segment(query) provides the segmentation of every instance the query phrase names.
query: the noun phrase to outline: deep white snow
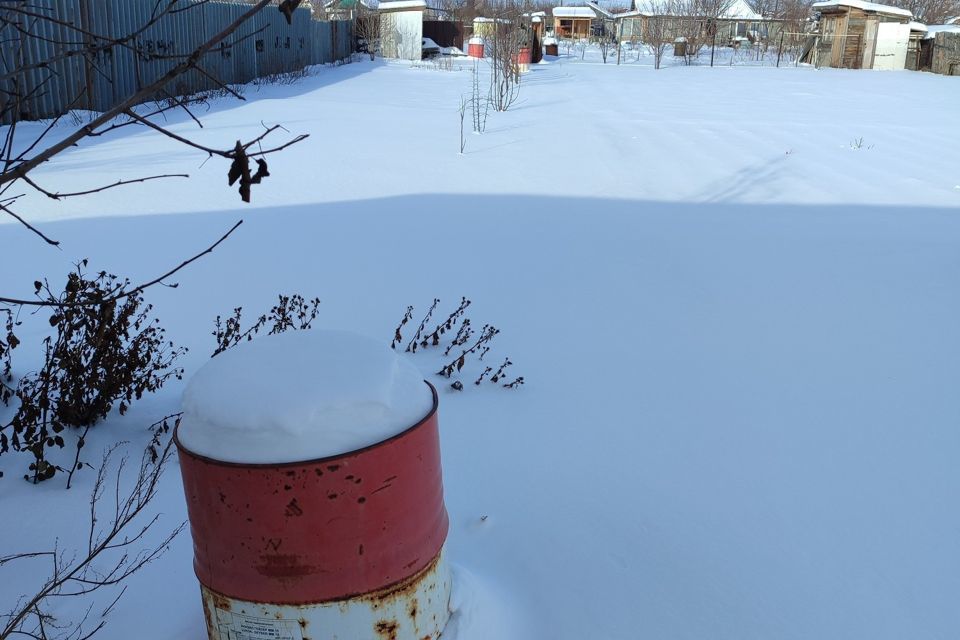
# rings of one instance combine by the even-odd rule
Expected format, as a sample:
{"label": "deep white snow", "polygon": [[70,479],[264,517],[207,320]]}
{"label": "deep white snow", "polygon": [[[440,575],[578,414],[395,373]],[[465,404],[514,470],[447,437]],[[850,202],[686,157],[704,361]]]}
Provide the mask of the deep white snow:
{"label": "deep white snow", "polygon": [[[461,393],[433,374],[449,359],[429,349],[410,358],[438,388],[450,560],[456,567],[455,615],[444,640],[829,639],[954,639],[960,629],[960,471],[960,322],[960,82],[922,73],[772,68],[775,56],[723,51],[715,68],[667,59],[659,72],[645,53],[627,52],[619,67],[561,46],[561,57],[532,67],[511,110],[489,115],[485,134],[473,135],[467,115],[465,153],[460,154],[458,105],[471,88],[470,62],[446,72],[433,63],[359,63],[321,70],[299,84],[246,89],[247,102],[219,99],[202,111],[203,131],[179,113],[170,122],[173,131],[226,147],[275,123],[312,137],[270,158],[270,173],[246,207],[226,184],[227,165],[145,130],[128,129],[83,143],[33,173],[41,185],[69,192],[148,173],[191,172],[190,181],[156,181],[66,202],[33,197],[23,211],[64,247],[51,250],[17,224],[0,224],[3,293],[28,297],[38,277],[57,283],[75,259],[144,282],[206,247],[241,217],[245,223],[216,250],[147,295],[172,340],[192,348],[181,362],[191,376],[209,359],[213,318],[242,304],[246,319],[268,309],[280,292],[321,297],[317,329],[345,329],[389,341],[408,304],[417,324],[435,296],[449,312],[465,294],[474,301],[469,318],[502,329],[484,363],[468,358]],[[134,577],[97,638],[202,639],[205,632],[189,537],[184,533],[165,556]],[[67,493],[60,478],[36,488],[20,481],[25,455],[1,456],[2,552],[84,548],[91,473],[81,472]],[[106,445],[123,438],[134,457],[150,437],[143,427],[179,408],[183,385],[172,384],[93,429],[83,456],[95,464]],[[14,370],[20,375],[39,366],[47,315],[24,313]],[[10,605],[50,568],[41,557],[31,564],[0,566],[0,602]],[[179,473],[171,468],[155,504],[161,534],[186,518]],[[474,379],[509,356],[527,384],[510,391]],[[82,614],[84,603],[70,598],[58,604],[58,615]],[[113,598],[109,593],[92,609],[94,620]]]}
{"label": "deep white snow", "polygon": [[282,333],[239,344],[210,360],[194,374],[183,394],[183,418],[177,434],[182,445],[194,453],[226,462],[264,464],[302,461],[344,454],[385,440],[420,422],[433,408],[433,394],[424,381],[424,374],[385,343],[345,331],[312,330]]}

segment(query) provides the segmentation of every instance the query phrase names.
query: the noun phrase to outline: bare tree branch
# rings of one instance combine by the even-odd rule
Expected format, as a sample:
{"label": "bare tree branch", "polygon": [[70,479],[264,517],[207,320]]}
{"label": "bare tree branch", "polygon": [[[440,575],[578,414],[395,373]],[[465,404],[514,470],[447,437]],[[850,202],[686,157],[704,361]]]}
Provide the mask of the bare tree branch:
{"label": "bare tree branch", "polygon": [[[75,303],[67,306],[74,306],[82,304],[104,304],[126,298],[142,291],[149,287],[160,283],[203,256],[210,253],[225,240],[242,224],[244,220],[239,220],[219,239],[203,251],[184,261],[164,274],[129,290],[94,301]],[[30,300],[0,297],[0,303],[24,306],[41,307],[64,307],[65,303],[57,299]],[[167,286],[175,287],[175,284]]]}
{"label": "bare tree branch", "polygon": [[107,124],[119,115],[126,113],[134,106],[148,97],[157,93],[172,80],[197,66],[199,59],[216,45],[224,40],[245,22],[270,3],[271,0],[258,0],[254,5],[217,34],[195,49],[186,60],[175,66],[152,83],[144,87],[137,92],[101,114],[88,124],[29,159],[24,159],[21,163],[0,175],[0,185],[22,178],[35,168],[67,149],[73,146],[101,126]]}
{"label": "bare tree branch", "polygon": [[114,183],[100,187],[78,192],[62,193],[64,192],[50,192],[40,187],[34,182],[27,178],[23,178],[26,182],[51,199],[58,200],[64,198],[88,195],[100,192],[121,186],[160,179],[171,178],[189,178],[189,174],[164,174],[141,178],[124,180],[119,180]]}
{"label": "bare tree branch", "polygon": [[48,237],[6,206],[7,205],[0,205],[0,209],[15,219],[32,232],[40,237],[48,244],[59,247],[59,242]]}
{"label": "bare tree branch", "polygon": [[[59,624],[48,608],[54,598],[83,596],[120,583],[163,554],[173,540],[184,528],[186,523],[181,523],[154,546],[134,553],[129,552],[158,521],[159,515],[154,515],[133,537],[124,534],[141,515],[156,495],[161,477],[172,455],[173,438],[170,438],[158,455],[149,448],[144,452],[138,472],[132,486],[125,492],[120,491],[126,458],[122,458],[114,471],[117,490],[113,517],[101,522],[98,512],[110,467],[110,460],[122,443],[112,446],[104,455],[90,496],[90,534],[86,553],[81,558],[75,555],[68,559],[56,546],[50,551],[20,554],[2,559],[4,564],[12,561],[47,556],[53,557],[52,572],[33,596],[21,599],[11,612],[0,621],[0,640],[6,640],[18,636],[52,640],[51,630],[73,629],[67,633],[58,633],[56,637],[66,640],[75,637],[80,640],[88,639],[105,625],[105,618],[122,595],[123,591],[104,610],[98,623],[91,631],[84,633],[83,628],[89,617],[92,604],[80,621],[69,625]],[[104,561],[108,569],[104,571],[96,567]]]}

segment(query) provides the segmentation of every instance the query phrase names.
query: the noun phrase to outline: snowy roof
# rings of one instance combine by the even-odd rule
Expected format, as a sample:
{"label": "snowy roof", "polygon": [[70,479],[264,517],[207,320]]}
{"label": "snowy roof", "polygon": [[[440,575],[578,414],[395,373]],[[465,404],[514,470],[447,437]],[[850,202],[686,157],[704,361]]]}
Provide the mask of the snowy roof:
{"label": "snowy roof", "polygon": [[614,15],[611,12],[604,8],[600,6],[595,2],[591,2],[587,2],[588,7],[592,9],[596,13],[605,17],[610,18]]}
{"label": "snowy roof", "polygon": [[387,0],[379,2],[378,8],[381,12],[388,11],[394,11],[412,9],[426,9],[426,4],[425,0]]}
{"label": "snowy roof", "polygon": [[829,1],[817,2],[812,5],[812,8],[816,10],[837,7],[853,7],[873,12],[910,17],[912,17],[912,12],[906,9],[860,0],[827,0]]}
{"label": "snowy roof", "polygon": [[324,8],[329,10],[338,9],[343,9],[348,10],[354,8],[358,3],[368,9],[376,9],[378,4],[377,0],[329,0],[323,4]]}
{"label": "snowy roof", "polygon": [[[721,15],[721,19],[745,21],[760,21],[764,18],[751,8],[745,0],[734,0]],[[672,13],[668,14],[663,13],[665,7],[672,6],[657,0],[635,0],[635,10],[628,13],[615,15],[619,18],[641,15],[649,16],[660,15],[674,15],[679,10],[671,9]]]}
{"label": "snowy roof", "polygon": [[946,25],[928,25],[926,30],[927,32],[923,39],[934,39],[937,33],[960,33],[960,24],[948,24]]}
{"label": "snowy roof", "polygon": [[753,21],[763,20],[763,16],[755,11],[745,0],[736,0],[721,14],[720,18]]}
{"label": "snowy roof", "polygon": [[554,17],[569,18],[588,18],[592,19],[597,17],[595,11],[589,7],[585,6],[580,7],[555,7],[552,11]]}
{"label": "snowy roof", "polygon": [[928,29],[926,25],[912,20],[909,24],[909,30],[914,31],[927,32]]}
{"label": "snowy roof", "polygon": [[630,0],[591,0],[585,4],[605,15],[617,15],[631,8],[631,4]]}

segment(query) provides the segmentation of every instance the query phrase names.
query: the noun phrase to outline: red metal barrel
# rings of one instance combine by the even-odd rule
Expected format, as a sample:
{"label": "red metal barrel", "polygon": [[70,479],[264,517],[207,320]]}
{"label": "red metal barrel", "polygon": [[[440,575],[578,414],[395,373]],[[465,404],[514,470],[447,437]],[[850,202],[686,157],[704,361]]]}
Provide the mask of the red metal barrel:
{"label": "red metal barrel", "polygon": [[374,591],[398,582],[424,569],[439,554],[449,527],[443,500],[435,390],[433,410],[423,421],[395,437],[362,450],[330,458],[297,463],[262,465],[226,463],[199,456],[179,446],[182,472],[195,551],[194,569],[201,583],[219,593],[244,600],[288,604],[322,602]]}
{"label": "red metal barrel", "polygon": [[449,522],[443,501],[436,390],[429,385],[433,406],[423,419],[398,434],[370,446],[331,457],[290,463],[252,464],[219,461],[188,450],[175,432],[194,546],[194,568],[200,583],[210,640],[265,638],[300,640],[310,637],[438,639],[449,616],[450,576],[442,554]]}
{"label": "red metal barrel", "polygon": [[468,57],[483,58],[484,56],[484,43],[482,39],[477,37],[472,37],[468,42]]}

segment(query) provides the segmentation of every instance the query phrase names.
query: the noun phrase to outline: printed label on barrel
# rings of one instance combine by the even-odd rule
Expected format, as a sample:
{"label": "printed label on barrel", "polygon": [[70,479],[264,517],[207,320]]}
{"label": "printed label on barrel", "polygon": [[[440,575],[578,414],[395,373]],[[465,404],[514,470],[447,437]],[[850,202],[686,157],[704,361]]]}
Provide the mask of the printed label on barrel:
{"label": "printed label on barrel", "polygon": [[303,640],[300,625],[296,621],[254,617],[217,608],[216,611],[220,640]]}

